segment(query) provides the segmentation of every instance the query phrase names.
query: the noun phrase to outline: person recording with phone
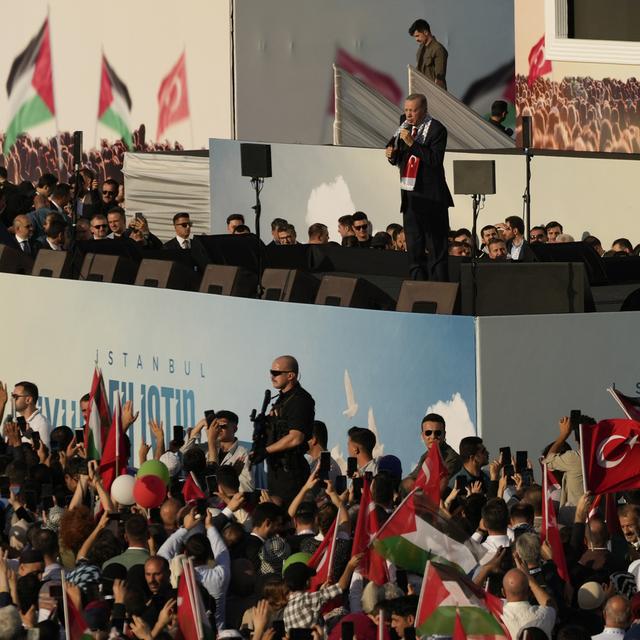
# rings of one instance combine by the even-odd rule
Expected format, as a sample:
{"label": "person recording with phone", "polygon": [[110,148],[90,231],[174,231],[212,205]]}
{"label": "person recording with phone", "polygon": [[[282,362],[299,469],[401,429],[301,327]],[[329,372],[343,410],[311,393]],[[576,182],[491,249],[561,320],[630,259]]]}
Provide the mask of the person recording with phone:
{"label": "person recording with phone", "polygon": [[421,93],[407,95],[404,106],[405,121],[386,145],[385,154],[389,163],[398,167],[400,171],[401,207],[411,278],[415,280],[448,281],[448,237],[449,225],[448,208],[454,204],[446,182],[443,163],[447,140],[447,129],[428,114],[427,97]]}
{"label": "person recording with phone", "polygon": [[21,429],[23,437],[32,432],[38,432],[41,440],[45,446],[49,447],[50,441],[51,425],[49,421],[40,411],[37,406],[39,395],[38,388],[33,382],[23,381],[16,384],[11,396],[15,404],[15,409],[26,422],[25,428]]}
{"label": "person recording with phone", "polygon": [[258,464],[266,459],[268,468],[267,475],[268,492],[288,503],[294,498],[309,476],[309,465],[305,457],[311,436],[315,414],[315,400],[299,383],[299,364],[293,356],[283,355],[273,361],[270,371],[270,375],[273,387],[279,391],[277,399],[271,410],[266,426],[266,437],[265,444],[254,447],[250,455],[250,461],[252,465]]}

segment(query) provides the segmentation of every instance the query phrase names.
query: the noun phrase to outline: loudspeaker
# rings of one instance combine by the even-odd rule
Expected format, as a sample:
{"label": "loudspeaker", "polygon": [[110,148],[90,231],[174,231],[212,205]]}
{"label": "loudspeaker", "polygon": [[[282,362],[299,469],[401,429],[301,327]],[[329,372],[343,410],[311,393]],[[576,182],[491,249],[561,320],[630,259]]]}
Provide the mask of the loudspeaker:
{"label": "loudspeaker", "polygon": [[203,293],[208,293],[250,298],[255,297],[257,289],[258,281],[257,276],[254,272],[234,266],[208,264],[205,269],[201,282],[199,291]]}
{"label": "loudspeaker", "polygon": [[495,176],[495,160],[453,160],[454,178],[454,190],[455,194],[472,194],[484,195],[496,193]]}
{"label": "loudspeaker", "polygon": [[622,311],[640,311],[640,288],[630,293],[624,301],[620,309]]}
{"label": "loudspeaker", "polygon": [[531,148],[533,140],[532,137],[533,133],[532,128],[532,116],[522,116],[522,147],[526,149]]}
{"label": "loudspeaker", "polygon": [[193,237],[191,254],[203,273],[207,265],[211,263],[215,264],[237,266],[258,273],[259,251],[264,256],[265,248],[262,241],[258,241],[254,235],[242,235],[223,234],[219,235],[200,235]]}
{"label": "loudspeaker", "polygon": [[405,280],[402,285],[395,311],[420,313],[453,314],[459,288],[459,283],[431,282],[422,282]]}
{"label": "loudspeaker", "polygon": [[[476,304],[475,315],[510,315],[584,312],[585,287],[584,268],[583,263],[478,263],[475,267]],[[462,264],[461,272],[462,314],[469,315],[473,314],[474,283],[474,265]]]}
{"label": "loudspeaker", "polygon": [[594,248],[583,242],[572,242],[568,243],[534,243],[529,245],[540,262],[583,262],[589,285],[603,285],[608,284],[609,280],[605,268],[604,259],[600,258]]}
{"label": "loudspeaker", "polygon": [[140,264],[134,284],[141,286],[189,291],[196,291],[197,280],[193,271],[188,269],[183,265],[177,262],[155,259],[143,259]]}
{"label": "loudspeaker", "polygon": [[314,272],[340,272],[356,274],[377,275],[399,277],[405,279],[409,277],[408,253],[397,251],[373,251],[367,248],[352,247],[342,247],[334,243],[324,245],[309,245],[309,252],[310,270]]}
{"label": "loudspeaker", "polygon": [[320,281],[311,275],[302,271],[291,269],[278,269],[268,268],[264,270],[262,278],[262,286],[264,290],[262,297],[263,299],[270,300],[305,303],[314,303],[320,285]]}
{"label": "loudspeaker", "polygon": [[6,245],[0,245],[0,272],[16,274],[30,274],[32,269],[33,263],[32,258],[19,249],[15,249]]}
{"label": "loudspeaker", "polygon": [[87,253],[84,258],[80,272],[80,280],[117,283],[124,284],[133,284],[137,273],[137,264],[131,260],[122,256],[110,255]]}
{"label": "loudspeaker", "polygon": [[37,255],[31,272],[33,276],[60,278],[71,278],[72,257],[71,253],[66,251],[40,250]]}
{"label": "loudspeaker", "polygon": [[395,309],[395,301],[383,291],[369,282],[360,278],[333,276],[323,276],[314,304],[368,309],[391,310]]}
{"label": "loudspeaker", "polygon": [[240,147],[241,155],[241,172],[242,176],[254,178],[263,178],[272,177],[271,154],[271,146],[263,144],[253,144],[241,143]]}

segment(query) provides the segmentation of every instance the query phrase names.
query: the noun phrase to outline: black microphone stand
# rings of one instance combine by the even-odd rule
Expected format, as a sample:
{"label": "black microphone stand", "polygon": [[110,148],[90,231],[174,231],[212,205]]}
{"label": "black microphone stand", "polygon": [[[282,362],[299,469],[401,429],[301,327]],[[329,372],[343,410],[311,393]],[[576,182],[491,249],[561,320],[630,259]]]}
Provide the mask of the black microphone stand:
{"label": "black microphone stand", "polygon": [[258,272],[257,297],[261,298],[264,291],[261,281],[263,270],[263,261],[260,232],[260,225],[261,207],[260,194],[264,185],[264,178],[258,177],[253,177],[251,180],[251,185],[255,191],[256,203],[252,207],[255,213],[255,225],[257,241],[257,266]]}
{"label": "black microphone stand", "polygon": [[472,226],[472,239],[473,247],[471,260],[472,266],[471,270],[472,276],[472,315],[476,316],[477,290],[477,277],[478,247],[476,246],[477,238],[477,223],[480,207],[481,200],[484,199],[484,195],[476,194],[471,195],[473,211]]}

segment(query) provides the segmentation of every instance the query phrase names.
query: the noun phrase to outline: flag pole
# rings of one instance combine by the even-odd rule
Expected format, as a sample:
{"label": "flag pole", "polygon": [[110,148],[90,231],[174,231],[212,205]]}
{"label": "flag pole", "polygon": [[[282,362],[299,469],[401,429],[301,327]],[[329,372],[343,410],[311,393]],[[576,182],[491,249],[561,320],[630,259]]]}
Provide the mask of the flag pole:
{"label": "flag pole", "polygon": [[200,616],[199,597],[197,590],[197,585],[194,573],[192,558],[187,559],[189,570],[187,578],[187,583],[191,585],[191,593],[193,594],[192,601],[192,607],[194,612],[198,637],[198,640],[204,640],[202,620]]}
{"label": "flag pole", "polygon": [[119,476],[119,449],[120,439],[121,417],[120,412],[121,410],[120,393],[118,389],[117,394],[117,405],[114,409],[114,414],[117,410],[118,413],[115,422],[116,435],[115,452],[115,460],[116,464],[115,469],[115,477]]}
{"label": "flag pole", "polygon": [[62,596],[63,604],[63,608],[65,628],[65,634],[66,638],[71,638],[70,630],[69,625],[69,619],[67,597],[66,588],[65,571],[61,570]]}
{"label": "flag pole", "polygon": [[548,538],[549,521],[548,520],[548,503],[549,499],[548,492],[548,476],[547,465],[544,463],[542,463],[543,469],[543,496],[544,500],[543,503],[544,523],[545,529],[543,533],[546,541]]}
{"label": "flag pole", "polygon": [[607,391],[610,393],[621,408],[623,412],[629,420],[633,420],[633,418],[631,417],[615,392],[615,388],[613,385],[612,388],[608,388]]}
{"label": "flag pole", "polygon": [[580,444],[580,454],[581,466],[583,482],[583,492],[586,494],[588,491],[586,473],[585,461],[583,445],[583,424],[581,423],[579,424]]}

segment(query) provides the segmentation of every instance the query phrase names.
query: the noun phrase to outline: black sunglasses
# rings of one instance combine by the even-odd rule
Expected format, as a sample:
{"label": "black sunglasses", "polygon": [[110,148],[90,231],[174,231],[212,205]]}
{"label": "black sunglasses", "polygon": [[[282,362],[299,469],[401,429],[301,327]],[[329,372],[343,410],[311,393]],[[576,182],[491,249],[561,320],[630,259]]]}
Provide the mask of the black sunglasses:
{"label": "black sunglasses", "polygon": [[368,225],[361,225],[355,226],[355,224],[353,228],[356,230],[363,230],[368,228]]}
{"label": "black sunglasses", "polygon": [[278,371],[276,370],[270,370],[270,373],[271,377],[277,377],[283,374],[290,373],[293,371],[287,370]]}
{"label": "black sunglasses", "polygon": [[436,437],[438,437],[442,436],[442,430],[425,430],[424,433],[426,436],[430,436],[432,435]]}

